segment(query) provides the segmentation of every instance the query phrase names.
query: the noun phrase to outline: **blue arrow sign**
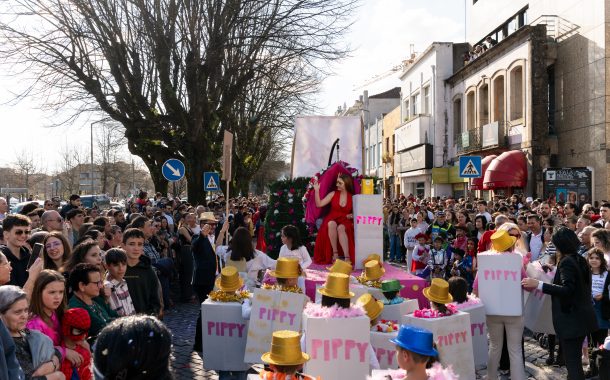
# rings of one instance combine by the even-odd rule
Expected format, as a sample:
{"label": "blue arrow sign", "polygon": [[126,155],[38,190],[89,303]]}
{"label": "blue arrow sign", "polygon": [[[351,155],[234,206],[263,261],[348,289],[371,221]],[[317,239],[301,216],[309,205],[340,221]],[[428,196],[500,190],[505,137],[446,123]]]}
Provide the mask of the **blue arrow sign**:
{"label": "blue arrow sign", "polygon": [[461,178],[478,178],[482,176],[482,156],[461,156],[459,162],[459,174]]}
{"label": "blue arrow sign", "polygon": [[169,181],[177,181],[184,177],[185,173],[185,166],[180,160],[176,159],[169,159],[162,165],[162,173],[165,179]]}
{"label": "blue arrow sign", "polygon": [[215,172],[204,172],[204,190],[207,191],[220,191],[219,173]]}

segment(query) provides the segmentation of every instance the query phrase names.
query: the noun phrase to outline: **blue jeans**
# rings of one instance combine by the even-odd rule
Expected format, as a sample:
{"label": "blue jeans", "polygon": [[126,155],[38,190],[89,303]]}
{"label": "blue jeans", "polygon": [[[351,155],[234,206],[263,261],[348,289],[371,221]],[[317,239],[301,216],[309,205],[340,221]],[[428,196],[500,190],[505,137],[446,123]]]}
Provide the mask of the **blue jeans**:
{"label": "blue jeans", "polygon": [[398,260],[400,259],[402,255],[400,241],[400,235],[396,235],[392,234],[390,236],[390,260]]}

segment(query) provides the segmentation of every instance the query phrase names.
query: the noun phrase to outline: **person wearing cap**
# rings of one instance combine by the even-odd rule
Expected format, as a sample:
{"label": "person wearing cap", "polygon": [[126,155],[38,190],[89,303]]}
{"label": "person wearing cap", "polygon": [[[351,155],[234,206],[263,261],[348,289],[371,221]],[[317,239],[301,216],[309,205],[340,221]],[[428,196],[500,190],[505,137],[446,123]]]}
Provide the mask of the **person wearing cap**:
{"label": "person wearing cap", "polygon": [[427,266],[430,255],[430,250],[429,246],[425,244],[427,240],[427,236],[423,233],[419,233],[419,234],[415,236],[417,243],[413,249],[412,260],[411,272],[418,276],[423,274]]}
{"label": "person wearing cap", "polygon": [[436,218],[426,231],[426,235],[431,236],[431,239],[435,239],[439,235],[445,238],[454,237],[455,235],[455,227],[451,223],[447,222],[445,212],[441,210],[436,212]]}
{"label": "person wearing cap", "polygon": [[392,279],[388,280],[381,281],[381,289],[382,293],[386,299],[383,301],[384,305],[390,305],[399,304],[405,301],[401,296],[400,298],[399,292],[405,287],[396,279]]}
{"label": "person wearing cap", "polygon": [[270,371],[264,370],[259,374],[261,380],[292,380],[303,379],[314,380],[311,376],[299,373],[303,368],[304,363],[310,360],[309,355],[301,350],[301,333],[287,330],[279,330],[272,333],[271,350],[261,356],[261,360],[265,363],[269,365]]}
{"label": "person wearing cap", "polygon": [[[434,348],[433,337],[433,333],[429,330],[413,326],[401,325],[396,338],[389,340],[396,345],[397,357],[397,361],[400,368],[406,371],[405,380],[421,380],[436,379],[451,380],[458,378],[450,369],[443,369],[438,362],[438,351]],[[435,363],[433,369],[427,369],[431,363]]]}

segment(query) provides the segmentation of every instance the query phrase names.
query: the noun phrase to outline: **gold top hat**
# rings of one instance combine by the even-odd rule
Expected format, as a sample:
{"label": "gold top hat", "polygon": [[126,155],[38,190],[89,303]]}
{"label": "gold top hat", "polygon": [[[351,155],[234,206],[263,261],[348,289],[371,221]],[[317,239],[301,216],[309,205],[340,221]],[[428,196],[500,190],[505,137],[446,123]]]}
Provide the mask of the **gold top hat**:
{"label": "gold top hat", "polygon": [[300,267],[298,258],[293,258],[279,257],[276,263],[276,268],[274,271],[270,271],[270,275],[277,278],[288,278],[286,279],[294,278],[298,278],[300,275]]}
{"label": "gold top hat", "polygon": [[376,260],[368,261],[365,265],[364,278],[368,281],[374,281],[378,280],[382,277],[385,272],[385,269],[381,266],[380,262]]}
{"label": "gold top hat", "polygon": [[220,278],[217,279],[215,285],[222,291],[229,292],[233,292],[239,289],[243,286],[243,279],[239,275],[237,268],[231,266],[227,266],[222,269]]}
{"label": "gold top hat", "polygon": [[348,299],[354,297],[354,293],[349,290],[349,276],[345,274],[341,273],[330,273],[327,278],[326,282],[324,286],[318,289],[319,293],[325,296],[336,298],[344,299]]}
{"label": "gold top hat", "polygon": [[302,353],[300,342],[301,334],[295,331],[283,330],[272,332],[271,351],[264,353],[261,357],[262,361],[273,365],[286,366],[300,365],[308,361],[310,357],[307,353]]}
{"label": "gold top hat", "polygon": [[384,304],[380,301],[375,299],[370,293],[365,293],[358,298],[357,303],[361,305],[364,309],[370,319],[373,320],[377,318],[382,312],[384,308]]}
{"label": "gold top hat", "polygon": [[375,261],[381,262],[381,258],[380,255],[376,254],[369,254],[362,262],[363,266],[370,261],[377,260]]}
{"label": "gold top hat", "polygon": [[449,286],[448,282],[442,279],[438,278],[433,278],[431,284],[431,286],[424,289],[423,292],[424,296],[429,300],[441,304],[446,304],[452,302],[453,300],[452,296],[449,293]]}
{"label": "gold top hat", "polygon": [[514,245],[517,239],[516,237],[510,236],[506,230],[500,230],[492,234],[491,238],[492,247],[495,251],[500,252],[504,252]]}
{"label": "gold top hat", "polygon": [[351,274],[352,270],[352,265],[342,260],[340,260],[336,259],[332,266],[327,268],[331,273],[341,273],[349,276]]}
{"label": "gold top hat", "polygon": [[217,223],[218,221],[213,212],[204,212],[200,214],[199,219],[201,221],[212,221]]}

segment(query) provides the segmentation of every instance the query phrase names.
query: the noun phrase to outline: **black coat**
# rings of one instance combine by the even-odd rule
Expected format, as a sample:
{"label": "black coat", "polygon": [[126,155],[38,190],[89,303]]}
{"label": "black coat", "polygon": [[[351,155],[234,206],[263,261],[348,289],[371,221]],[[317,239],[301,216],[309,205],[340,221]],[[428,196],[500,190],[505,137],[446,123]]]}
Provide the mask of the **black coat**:
{"label": "black coat", "polygon": [[192,285],[197,286],[213,286],[217,271],[217,260],[214,248],[209,240],[206,236],[198,235],[191,244],[191,250],[193,258],[193,272]]}
{"label": "black coat", "polygon": [[564,257],[559,264],[552,284],[543,284],[543,292],[552,296],[552,315],[554,328],[559,339],[567,339],[585,336],[598,329],[597,322],[593,306],[591,292],[591,272],[585,259],[576,254]]}

